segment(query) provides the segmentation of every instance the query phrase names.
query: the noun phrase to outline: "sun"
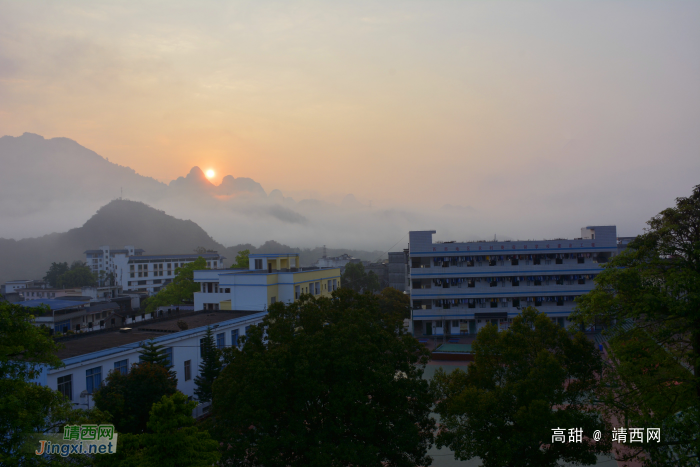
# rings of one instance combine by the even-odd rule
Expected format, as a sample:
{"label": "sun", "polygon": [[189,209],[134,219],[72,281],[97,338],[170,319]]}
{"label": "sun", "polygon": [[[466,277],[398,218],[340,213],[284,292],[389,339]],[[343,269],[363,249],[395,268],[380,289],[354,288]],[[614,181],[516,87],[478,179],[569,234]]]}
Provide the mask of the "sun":
{"label": "sun", "polygon": [[208,169],[205,174],[207,178],[213,178],[215,175],[215,171],[211,169]]}

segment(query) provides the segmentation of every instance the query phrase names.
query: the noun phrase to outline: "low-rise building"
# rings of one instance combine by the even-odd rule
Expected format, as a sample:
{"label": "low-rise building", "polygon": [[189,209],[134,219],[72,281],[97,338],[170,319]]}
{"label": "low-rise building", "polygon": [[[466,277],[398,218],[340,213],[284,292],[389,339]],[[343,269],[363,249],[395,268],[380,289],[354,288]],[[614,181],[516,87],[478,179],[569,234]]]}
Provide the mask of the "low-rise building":
{"label": "low-rise building", "polygon": [[[177,378],[177,388],[186,395],[194,397],[195,379],[199,374],[199,368],[202,361],[201,343],[209,326],[214,327],[214,336],[217,347],[221,348],[240,345],[240,338],[246,335],[250,327],[261,322],[266,313],[220,311],[209,313],[200,313],[147,323],[125,330],[114,329],[79,337],[62,340],[63,347],[57,354],[64,364],[61,368],[49,370],[45,368],[34,382],[61,392],[76,405],[84,408],[93,406],[92,395],[103,383],[110,371],[127,373],[133,364],[138,364],[140,355],[140,345],[149,340],[163,346]],[[195,416],[208,409],[206,404],[197,408]],[[177,322],[185,322],[187,329],[183,331]]]}
{"label": "low-rise building", "polygon": [[288,303],[298,299],[301,294],[306,293],[318,296],[328,296],[340,286],[340,268],[299,268],[299,254],[249,254],[249,269],[200,270],[194,272],[194,281],[200,283],[200,292],[194,294],[195,311],[204,310],[249,310],[262,311],[267,309],[270,305],[279,301]]}
{"label": "low-rise building", "polygon": [[[335,257],[330,257],[324,256],[316,261],[313,266],[321,268],[341,268],[345,267],[348,263],[355,259],[355,258],[347,254],[345,254]],[[325,246],[324,249],[325,252]]]}

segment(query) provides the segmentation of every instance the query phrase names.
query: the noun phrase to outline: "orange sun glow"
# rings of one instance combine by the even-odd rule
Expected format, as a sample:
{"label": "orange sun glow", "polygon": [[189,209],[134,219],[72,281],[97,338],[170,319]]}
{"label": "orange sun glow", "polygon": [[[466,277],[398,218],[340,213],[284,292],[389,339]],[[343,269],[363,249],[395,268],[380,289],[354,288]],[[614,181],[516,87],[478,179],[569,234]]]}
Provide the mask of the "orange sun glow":
{"label": "orange sun glow", "polygon": [[206,175],[207,178],[213,178],[215,175],[215,171],[211,169],[210,169],[208,170],[207,170],[205,175]]}

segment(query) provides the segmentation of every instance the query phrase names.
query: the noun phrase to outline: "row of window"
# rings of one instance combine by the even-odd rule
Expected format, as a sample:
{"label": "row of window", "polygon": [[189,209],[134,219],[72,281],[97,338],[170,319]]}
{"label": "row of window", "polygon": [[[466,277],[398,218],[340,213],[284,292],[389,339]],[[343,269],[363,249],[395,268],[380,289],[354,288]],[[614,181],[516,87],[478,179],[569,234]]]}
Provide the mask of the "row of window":
{"label": "row of window", "polygon": [[[86,370],[86,389],[88,394],[93,394],[102,384],[102,366],[97,367]],[[57,377],[57,387],[58,391],[70,400],[73,400],[72,387],[72,382],[73,374]],[[129,372],[129,359],[124,359],[114,363],[113,371],[118,371],[125,375]],[[185,361],[185,381],[191,380],[191,360]],[[173,357],[172,346],[164,349],[165,354],[167,358],[168,365],[172,366]]]}
{"label": "row of window", "polygon": [[306,294],[319,295],[321,292],[322,287],[324,291],[333,291],[337,289],[337,279],[328,280],[326,283],[319,282],[321,281],[310,283],[304,287],[299,285],[295,286],[295,299],[299,299],[300,295],[306,293]]}
{"label": "row of window", "polygon": [[460,288],[464,287],[471,288],[477,287],[477,283],[481,287],[490,286],[488,287],[505,286],[507,282],[512,286],[519,286],[522,281],[528,286],[555,285],[561,285],[586,284],[586,280],[593,280],[597,274],[570,274],[568,275],[515,276],[462,278],[442,278],[434,279],[414,280],[412,284],[412,289],[428,289],[434,287],[440,287],[445,288],[456,287]]}
{"label": "row of window", "polygon": [[[218,349],[222,349],[226,347],[226,333],[225,332],[221,333],[216,333],[215,339],[216,345]],[[239,329],[235,329],[230,331],[231,339],[231,346],[238,347],[239,345]],[[200,352],[203,352],[203,346],[206,338],[200,338]],[[245,334],[247,334],[251,326],[250,325],[245,327]]]}

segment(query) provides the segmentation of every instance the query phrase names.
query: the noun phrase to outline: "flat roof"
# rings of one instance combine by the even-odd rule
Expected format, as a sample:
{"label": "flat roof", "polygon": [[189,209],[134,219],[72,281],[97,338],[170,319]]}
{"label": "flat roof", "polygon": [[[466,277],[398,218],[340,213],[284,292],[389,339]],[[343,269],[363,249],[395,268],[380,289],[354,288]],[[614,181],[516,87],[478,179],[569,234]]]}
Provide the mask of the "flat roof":
{"label": "flat roof", "polygon": [[252,257],[273,257],[294,256],[299,256],[299,253],[263,253],[259,254],[250,254],[247,256]]}
{"label": "flat roof", "polygon": [[[203,331],[208,326],[229,321],[242,321],[255,315],[265,316],[266,312],[252,311],[206,311],[190,316],[177,316],[171,319],[161,321],[147,320],[128,327],[132,328],[131,332],[123,333],[119,332],[119,327],[113,330],[89,332],[86,335],[62,341],[64,348],[57,351],[56,355],[68,365],[91,359],[98,358],[126,350],[138,348],[140,342],[152,339],[159,341],[166,341],[174,338],[178,338]],[[181,331],[177,325],[180,320],[188,323],[189,329]]]}
{"label": "flat roof", "polygon": [[150,255],[134,257],[130,257],[129,262],[133,261],[137,261],[157,259],[187,259],[191,258],[196,259],[200,256],[204,258],[217,258],[222,256],[218,253],[208,253],[200,254],[195,253],[191,254],[183,254],[161,255]]}
{"label": "flat roof", "polygon": [[37,299],[33,300],[22,301],[17,303],[19,305],[30,308],[37,307],[42,305],[46,305],[52,310],[58,310],[75,307],[78,307],[86,304],[88,302],[82,301],[67,300],[55,299]]}

